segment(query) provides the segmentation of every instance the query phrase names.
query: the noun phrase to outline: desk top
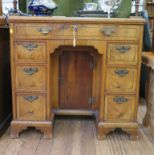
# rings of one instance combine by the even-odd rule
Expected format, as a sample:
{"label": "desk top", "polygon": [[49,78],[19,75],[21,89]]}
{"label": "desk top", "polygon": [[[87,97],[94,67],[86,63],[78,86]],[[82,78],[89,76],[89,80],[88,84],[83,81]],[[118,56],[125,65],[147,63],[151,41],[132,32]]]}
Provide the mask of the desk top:
{"label": "desk top", "polygon": [[105,18],[93,18],[77,17],[68,17],[60,16],[46,17],[26,16],[10,16],[9,18],[9,22],[12,23],[17,22],[15,23],[20,22],[25,23],[29,22],[40,23],[52,23],[57,22],[74,23],[76,22],[81,23],[96,23],[103,24],[101,23],[107,24],[105,23],[110,24],[114,24],[112,23],[116,24],[118,23],[119,24],[129,24],[142,25],[146,22],[145,21],[143,18],[139,17],[122,18],[109,18],[111,19]]}
{"label": "desk top", "polygon": [[142,63],[148,66],[148,67],[152,67],[150,68],[154,69],[154,53],[152,52],[143,52],[142,55]]}

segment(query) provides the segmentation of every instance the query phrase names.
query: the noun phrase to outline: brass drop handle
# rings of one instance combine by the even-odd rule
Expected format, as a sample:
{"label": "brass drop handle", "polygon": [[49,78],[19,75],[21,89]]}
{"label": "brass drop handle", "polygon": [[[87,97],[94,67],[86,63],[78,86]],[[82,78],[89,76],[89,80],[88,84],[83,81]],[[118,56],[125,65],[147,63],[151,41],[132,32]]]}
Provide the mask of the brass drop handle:
{"label": "brass drop handle", "polygon": [[47,35],[48,33],[52,31],[52,28],[46,27],[42,28],[39,28],[38,31],[39,32],[43,34],[43,35]]}
{"label": "brass drop handle", "polygon": [[64,83],[64,77],[59,77],[59,81],[61,85],[62,84]]}
{"label": "brass drop handle", "polygon": [[23,71],[29,75],[32,75],[39,71],[38,68],[32,67],[28,68],[24,68]]}
{"label": "brass drop handle", "polygon": [[124,46],[126,45],[119,45],[121,46],[117,46],[116,49],[118,51],[121,53],[125,53],[129,51],[131,48],[131,46],[126,46],[128,45]]}
{"label": "brass drop handle", "polygon": [[129,73],[129,71],[125,69],[117,69],[119,70],[115,70],[115,74],[120,75],[118,76],[123,77]]}
{"label": "brass drop handle", "polygon": [[116,32],[116,27],[109,27],[107,28],[102,28],[101,31],[104,35],[108,37],[112,35],[112,34]]}
{"label": "brass drop handle", "polygon": [[124,97],[121,96],[113,98],[113,100],[115,103],[122,104],[128,102],[128,99]]}
{"label": "brass drop handle", "polygon": [[88,99],[88,103],[91,104],[95,104],[97,101],[95,97],[91,97]]}
{"label": "brass drop handle", "polygon": [[37,44],[31,43],[26,43],[28,44],[24,44],[23,47],[29,51],[31,51],[37,48],[39,46]]}
{"label": "brass drop handle", "polygon": [[31,103],[38,99],[38,96],[24,96],[24,99]]}

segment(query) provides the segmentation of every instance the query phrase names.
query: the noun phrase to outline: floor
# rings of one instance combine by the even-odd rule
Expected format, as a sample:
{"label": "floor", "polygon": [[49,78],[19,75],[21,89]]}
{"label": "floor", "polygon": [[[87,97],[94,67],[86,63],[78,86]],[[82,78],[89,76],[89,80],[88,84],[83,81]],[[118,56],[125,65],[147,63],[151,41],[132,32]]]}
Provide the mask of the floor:
{"label": "floor", "polygon": [[82,118],[84,119],[76,118],[71,119],[69,118],[59,118],[55,121],[54,134],[54,138],[51,140],[44,140],[40,132],[33,129],[29,129],[28,131],[23,131],[19,139],[10,139],[9,134],[9,128],[0,140],[0,155],[153,155],[153,137],[149,133],[149,129],[145,128],[141,125],[143,117],[144,117],[146,110],[144,105],[140,105],[139,110],[138,116],[139,126],[139,138],[137,141],[133,141],[129,140],[129,136],[125,132],[119,131],[112,132],[108,135],[106,140],[102,141],[98,141],[96,137],[96,132],[93,119],[87,118]]}

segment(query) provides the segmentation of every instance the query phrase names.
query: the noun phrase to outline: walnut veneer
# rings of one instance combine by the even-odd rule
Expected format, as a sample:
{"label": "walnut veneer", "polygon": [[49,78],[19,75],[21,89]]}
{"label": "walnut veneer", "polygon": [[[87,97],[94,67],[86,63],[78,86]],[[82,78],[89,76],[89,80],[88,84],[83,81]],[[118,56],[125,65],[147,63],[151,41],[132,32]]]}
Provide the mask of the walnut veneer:
{"label": "walnut veneer", "polygon": [[151,130],[151,134],[153,138],[154,136],[154,53],[152,52],[143,52],[142,55],[142,63],[147,66],[147,79],[145,85],[145,98],[147,106],[147,111],[145,116],[143,120],[143,124],[146,128],[147,127],[149,126]]}
{"label": "walnut veneer", "polygon": [[137,138],[137,131],[138,127],[137,120],[137,116],[139,93],[139,83],[141,59],[143,28],[144,20],[140,18],[118,19],[73,18],[61,17],[10,17],[11,53],[12,82],[13,98],[13,119],[11,127],[11,133],[12,137],[17,137],[22,130],[30,126],[40,129],[44,134],[45,138],[51,138],[55,115],[94,115],[96,118],[96,123],[98,138],[103,139],[108,132],[117,128],[121,128],[131,134],[131,138]]}

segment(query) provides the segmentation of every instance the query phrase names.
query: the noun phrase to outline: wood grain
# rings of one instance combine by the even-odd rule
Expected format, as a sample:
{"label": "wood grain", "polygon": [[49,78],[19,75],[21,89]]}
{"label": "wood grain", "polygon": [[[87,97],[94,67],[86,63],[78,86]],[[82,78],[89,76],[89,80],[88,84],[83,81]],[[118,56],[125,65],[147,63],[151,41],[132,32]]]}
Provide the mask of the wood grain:
{"label": "wood grain", "polygon": [[[72,39],[74,27],[75,25],[77,26],[77,30],[76,35],[77,39],[90,39],[91,37],[91,40],[118,40],[137,41],[140,33],[138,26],[132,25],[107,25],[103,23],[101,24],[103,25],[97,25],[93,23],[89,24],[79,24],[81,23],[75,24],[69,24],[65,23],[61,24],[39,24],[28,23],[24,24],[19,24],[15,25],[14,30],[16,34],[15,38],[19,40],[28,38],[31,39]],[[105,33],[110,30],[110,35]],[[30,20],[27,21],[30,22]]]}
{"label": "wood grain", "polygon": [[152,67],[150,68],[154,69],[154,53],[152,52],[143,52],[142,55],[142,63],[146,65],[148,67]]}
{"label": "wood grain", "polygon": [[35,42],[29,41],[31,42],[19,42],[15,43],[16,52],[15,55],[16,62],[19,63],[25,62],[26,63],[31,63],[35,62],[36,63],[40,63],[38,62],[42,63],[46,62],[46,44],[43,42]]}
{"label": "wood grain", "polygon": [[142,63],[147,66],[147,79],[145,85],[145,97],[147,105],[147,111],[143,121],[143,123],[146,127],[149,126],[150,126],[151,132],[153,137],[154,135],[154,53],[152,52],[143,52]]}
{"label": "wood grain", "polygon": [[[132,44],[120,43],[122,44],[116,43],[118,44],[114,43],[116,44],[110,44],[108,45],[107,58],[107,64],[112,64],[116,65],[121,64],[128,65],[126,64],[131,65],[136,65],[137,63],[137,59],[138,55],[137,50],[137,45]],[[126,47],[126,51],[125,49]]]}
{"label": "wood grain", "polygon": [[27,20],[31,21],[32,23],[32,21],[38,23],[50,23],[48,22],[55,23],[60,22],[60,23],[64,21],[66,23],[74,23],[78,22],[83,23],[89,23],[96,22],[97,24],[101,23],[105,22],[103,23],[110,24],[114,24],[114,23],[118,24],[118,23],[127,25],[130,24],[136,25],[138,24],[142,25],[146,22],[145,21],[143,18],[139,17],[133,18],[135,17],[125,18],[110,18],[112,19],[104,18],[87,18],[75,17],[77,18],[73,17],[36,17],[38,18],[34,17],[28,17],[20,16],[22,17],[18,16],[19,17],[15,16],[10,16],[9,19],[10,22],[23,23],[27,23]]}
{"label": "wood grain", "polygon": [[107,139],[103,141],[98,141],[96,138],[96,129],[94,125],[94,121],[89,118],[68,118],[60,117],[56,119],[54,130],[54,140],[47,140],[43,139],[41,133],[33,129],[28,129],[30,130],[24,132],[19,139],[10,139],[9,134],[9,128],[0,140],[0,154],[3,155],[28,155],[26,154],[33,155],[42,155],[40,154],[49,155],[84,155],[88,154],[93,155],[124,155],[153,155],[153,137],[151,136],[149,128],[145,128],[142,124],[142,121],[145,114],[146,110],[144,103],[144,100],[141,100],[144,104],[140,104],[138,116],[138,122],[140,126],[139,133],[139,140],[135,141],[130,141],[128,134],[119,130],[114,131],[107,135]]}
{"label": "wood grain", "polygon": [[105,97],[105,120],[108,121],[116,122],[131,121],[133,120],[134,105],[135,101],[135,97],[133,96],[129,96],[121,95],[123,96],[120,96],[124,98],[128,100],[122,103],[116,102],[113,100],[115,99],[119,96],[110,96],[110,95]]}
{"label": "wood grain", "polygon": [[[46,101],[46,95],[42,94],[17,94],[17,99],[16,97],[17,103],[17,119],[20,120],[45,120],[46,113],[45,109]],[[26,97],[36,97],[36,100],[32,101],[27,100]]]}
{"label": "wood grain", "polygon": [[60,71],[59,75],[61,79],[59,85],[60,85],[59,90],[59,100],[60,108],[65,109],[91,109],[91,103],[89,103],[89,100],[92,96],[92,89],[93,69],[93,57],[85,52],[64,51],[60,56]]}
{"label": "wood grain", "polygon": [[[20,91],[24,90],[27,91],[33,90],[34,91],[39,91],[39,90],[41,91],[46,90],[46,67],[42,66],[36,66],[36,65],[34,66],[30,65],[32,66],[25,65],[27,66],[17,66],[16,69],[16,89],[18,90],[22,90]],[[32,68],[36,69],[36,72],[32,73],[32,74],[25,70],[26,69],[30,70],[30,72]]]}
{"label": "wood grain", "polygon": [[[131,92],[135,92],[136,86],[137,73],[136,69],[126,68],[109,68],[107,69],[106,80],[106,91],[109,92],[129,92],[127,93]],[[117,71],[121,71],[121,70],[129,72],[126,74],[122,75],[118,73],[117,72]]]}
{"label": "wood grain", "polygon": [[[97,126],[96,124],[99,139],[105,138],[107,133],[114,130],[116,128],[121,128],[131,134],[131,139],[136,139],[138,126],[136,117],[137,118],[139,87],[140,68],[141,62],[142,36],[144,20],[139,18],[134,19],[132,18],[121,20],[123,19],[110,19],[78,18],[40,17],[36,18],[32,17],[10,17],[11,52],[13,103],[14,119],[12,123],[12,136],[17,137],[20,131],[32,125],[38,129],[45,132],[45,137],[51,137],[52,133],[52,127],[49,122],[57,114],[69,114],[75,115],[79,114],[86,115],[91,114],[95,115]],[[32,109],[38,111],[42,110],[41,114],[45,114],[46,118],[43,122],[37,121],[34,123],[31,119],[27,122],[17,120],[17,104],[16,93],[27,93],[33,95],[36,93],[46,93],[47,97],[47,102],[42,108],[41,101],[38,102],[39,108],[34,103],[34,107],[30,106],[28,107],[26,102],[20,99],[24,104],[25,109],[19,108],[18,109],[21,113],[26,109],[32,113]],[[129,102],[122,106],[114,106],[111,99],[107,101],[105,99],[107,95],[115,95],[119,96],[123,94],[128,96]],[[105,111],[107,113],[108,119],[112,122],[105,122]],[[126,49],[130,54],[123,55],[117,52],[126,52]],[[112,65],[107,61],[109,52]],[[35,113],[36,119],[41,117],[39,114]],[[113,111],[115,112],[116,109],[119,113],[113,116]],[[120,122],[116,122],[115,117],[119,120],[127,120]],[[133,95],[133,100],[131,101],[129,95]],[[109,106],[106,110],[105,101]],[[88,103],[91,96],[91,105]],[[75,26],[78,28],[74,31]],[[48,126],[44,127],[47,122]],[[31,54],[27,53],[31,50]],[[133,105],[130,107],[130,103]],[[119,45],[120,47],[115,47]]]}

